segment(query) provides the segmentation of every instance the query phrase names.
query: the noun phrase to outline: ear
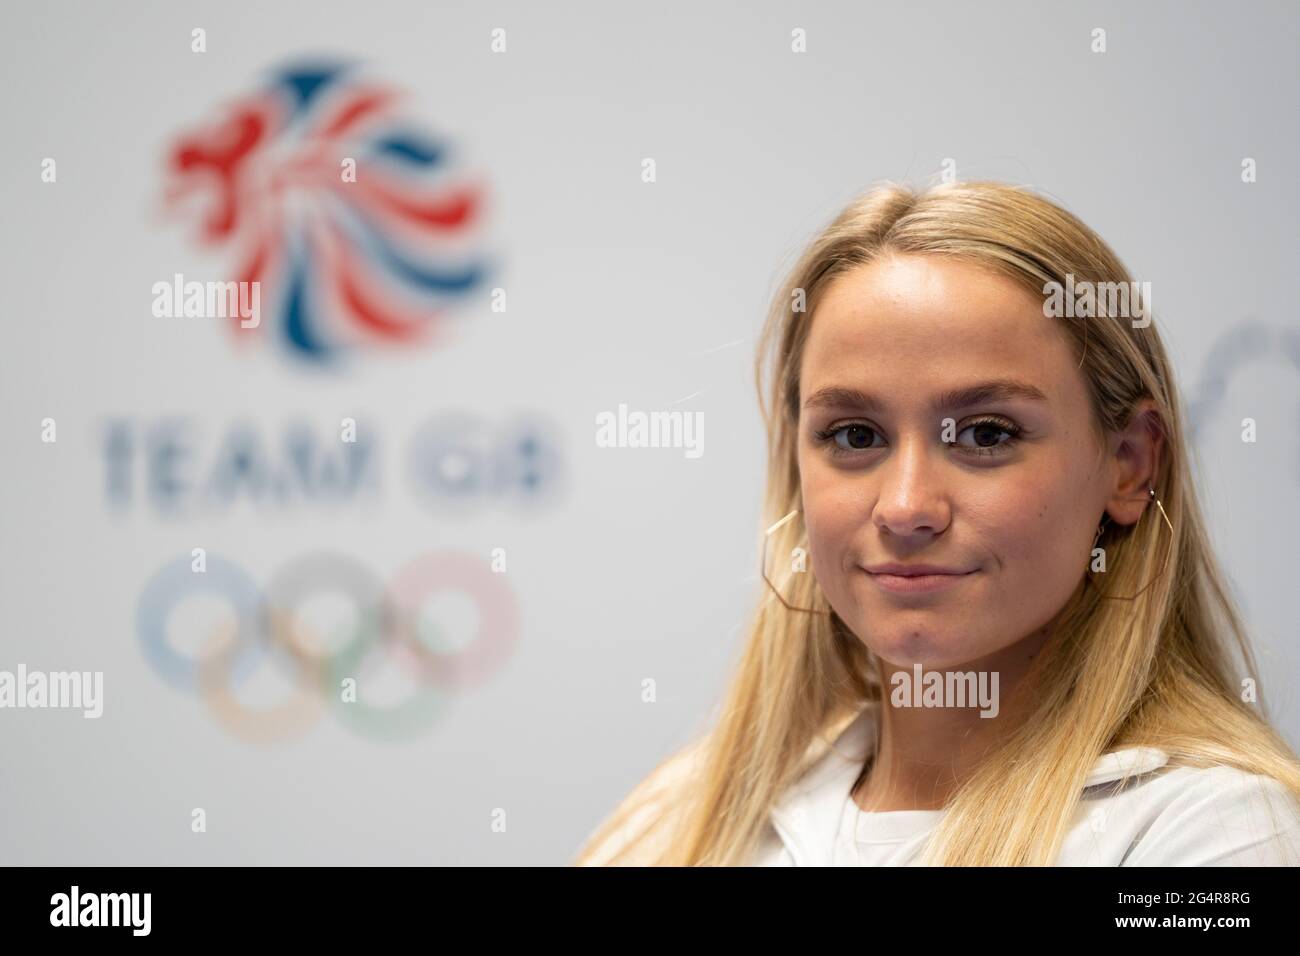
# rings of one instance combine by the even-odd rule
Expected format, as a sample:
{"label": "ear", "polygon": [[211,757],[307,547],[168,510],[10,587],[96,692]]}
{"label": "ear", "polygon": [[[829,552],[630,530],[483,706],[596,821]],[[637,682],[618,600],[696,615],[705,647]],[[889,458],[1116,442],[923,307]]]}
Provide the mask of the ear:
{"label": "ear", "polygon": [[1127,426],[1121,431],[1111,433],[1108,448],[1114,483],[1111,495],[1106,504],[1106,511],[1114,522],[1121,525],[1131,525],[1137,522],[1150,501],[1148,488],[1154,485],[1164,449],[1164,433],[1163,420],[1153,399],[1145,398],[1137,404]]}

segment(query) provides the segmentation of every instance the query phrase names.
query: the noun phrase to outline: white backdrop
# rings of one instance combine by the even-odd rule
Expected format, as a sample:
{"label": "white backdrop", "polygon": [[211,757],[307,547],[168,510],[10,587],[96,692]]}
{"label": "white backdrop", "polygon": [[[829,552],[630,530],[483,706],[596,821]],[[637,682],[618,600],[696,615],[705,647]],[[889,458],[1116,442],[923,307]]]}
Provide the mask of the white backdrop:
{"label": "white backdrop", "polygon": [[[1155,310],[1195,413],[1206,508],[1260,652],[1265,698],[1293,744],[1300,739],[1293,586],[1300,451],[1295,431],[1300,328],[1292,309],[1297,211],[1294,54],[1299,22],[1293,4],[1102,3],[1065,11],[1036,4],[657,4],[614,11],[607,4],[245,3],[6,3],[1,19],[0,253],[6,292],[0,517],[0,667],[104,672],[104,716],[49,710],[0,710],[0,861],[8,863],[562,863],[631,786],[699,727],[717,698],[758,590],[756,539],[765,452],[751,376],[754,339],[777,281],[815,229],[874,179],[931,182],[950,157],[959,176],[1031,183],[1082,216],[1154,290]],[[169,149],[187,131],[209,129],[228,100],[267,89],[267,72],[305,54],[339,55],[403,97],[403,116],[449,143],[448,167],[482,176],[483,215],[459,238],[494,271],[449,309],[447,343],[349,350],[340,367],[323,367],[280,345],[281,315],[268,308],[262,338],[240,345],[218,318],[155,318],[151,285],[173,278],[232,279],[232,251],[199,246],[197,213],[161,218]],[[436,718],[401,740],[351,726],[335,705],[291,739],[260,744],[235,734],[200,696],[172,684],[144,649],[137,613],[153,574],[199,547],[235,563],[264,594],[292,562],[326,549],[358,560],[383,583],[419,554],[459,550],[463,569],[506,561],[497,577],[519,612],[493,668],[436,699]],[[370,458],[357,493],[334,498],[319,488],[271,500],[293,434],[338,457],[340,420],[354,418]],[[703,412],[706,450],[597,448],[595,416],[619,407]],[[429,611],[442,639],[466,647],[476,627],[474,602],[453,592]],[[167,625],[180,654],[226,619],[215,601],[195,604]],[[423,453],[477,490],[462,498],[411,476]],[[286,673],[268,665],[244,689],[251,707],[282,700]],[[377,707],[397,699],[411,675],[409,660],[367,683]],[[311,613],[331,635],[348,607],[319,594]],[[232,474],[246,477],[226,503],[211,496]],[[1243,417],[1258,421],[1258,442],[1240,441]],[[1240,181],[1244,157],[1257,160],[1258,182]],[[1106,53],[1090,51],[1095,27],[1107,30]],[[790,52],[794,29],[806,30],[807,53]],[[43,419],[56,421],[57,442],[41,441]],[[641,180],[645,157],[656,160],[656,182]],[[193,29],[205,30],[206,52],[192,52]],[[656,702],[642,702],[643,680],[655,680]],[[44,159],[56,160],[56,181],[42,181]]]}

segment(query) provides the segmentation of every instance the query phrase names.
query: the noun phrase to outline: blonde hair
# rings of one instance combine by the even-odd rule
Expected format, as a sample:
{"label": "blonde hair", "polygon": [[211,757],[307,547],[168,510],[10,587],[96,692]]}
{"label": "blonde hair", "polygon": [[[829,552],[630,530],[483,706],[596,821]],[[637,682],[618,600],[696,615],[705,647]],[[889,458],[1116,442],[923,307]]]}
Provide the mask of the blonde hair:
{"label": "blonde hair", "polygon": [[[1150,746],[1168,752],[1171,766],[1228,766],[1278,780],[1300,801],[1300,761],[1256,707],[1241,700],[1241,681],[1259,676],[1243,626],[1214,557],[1193,484],[1181,402],[1170,363],[1154,322],[1141,328],[1099,309],[1096,318],[1059,318],[1088,386],[1098,434],[1125,427],[1138,400],[1149,396],[1157,406],[1165,447],[1153,483],[1173,530],[1150,507],[1136,526],[1108,526],[1099,542],[1107,556],[1106,595],[1137,595],[1130,600],[1102,597],[1084,574],[1026,685],[1033,687],[1026,718],[953,794],[926,848],[924,862],[945,865],[1049,865],[1055,860],[1071,822],[1085,777],[1102,754],[1125,746]],[[829,607],[812,574],[769,573],[789,603],[828,610],[828,614],[790,611],[768,591],[755,609],[746,643],[711,730],[658,766],[593,834],[574,864],[745,865],[763,834],[772,805],[838,731],[864,707],[881,704],[877,660]],[[1066,210],[1023,187],[991,182],[942,184],[920,192],[889,182],[860,195],[811,242],[776,295],[759,343],[755,377],[770,447],[763,528],[801,506],[796,444],[800,397],[799,368],[812,314],[829,283],[847,270],[890,253],[956,257],[995,270],[1041,298],[1048,282],[1132,282],[1126,268],[1095,232]],[[771,554],[787,554],[800,543],[801,522],[789,522],[770,542]]]}

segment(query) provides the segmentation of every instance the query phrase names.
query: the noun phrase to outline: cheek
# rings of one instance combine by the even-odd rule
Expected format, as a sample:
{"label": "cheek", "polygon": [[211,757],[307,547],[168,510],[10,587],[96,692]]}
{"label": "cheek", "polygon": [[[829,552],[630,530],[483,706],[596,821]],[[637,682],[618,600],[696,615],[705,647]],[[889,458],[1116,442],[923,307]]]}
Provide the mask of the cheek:
{"label": "cheek", "polygon": [[813,566],[819,573],[819,578],[836,574],[853,560],[849,551],[854,541],[860,538],[863,525],[870,521],[868,496],[855,489],[853,483],[845,481],[842,475],[814,465],[810,472],[804,472],[801,484],[805,524]]}
{"label": "cheek", "polygon": [[1028,476],[968,497],[965,506],[968,527],[998,561],[1005,573],[1032,578],[1038,582],[1038,591],[1049,583],[1076,579],[1085,570],[1087,544],[1091,539],[1086,490],[1075,482],[1049,478]]}

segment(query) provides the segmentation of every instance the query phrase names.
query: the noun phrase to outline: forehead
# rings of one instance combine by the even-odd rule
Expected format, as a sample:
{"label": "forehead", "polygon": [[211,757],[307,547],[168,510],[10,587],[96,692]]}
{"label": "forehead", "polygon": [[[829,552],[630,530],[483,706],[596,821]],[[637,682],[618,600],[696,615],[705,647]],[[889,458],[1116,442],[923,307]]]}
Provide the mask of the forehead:
{"label": "forehead", "polygon": [[923,401],[931,394],[993,378],[1012,378],[1034,383],[1050,397],[1062,398],[1082,388],[1082,378],[1058,320],[1043,316],[1042,299],[999,273],[970,262],[935,256],[889,256],[855,268],[831,281],[810,318],[811,327],[801,363],[801,396],[826,385],[867,386],[898,399]]}

